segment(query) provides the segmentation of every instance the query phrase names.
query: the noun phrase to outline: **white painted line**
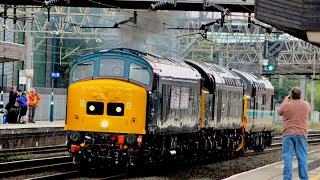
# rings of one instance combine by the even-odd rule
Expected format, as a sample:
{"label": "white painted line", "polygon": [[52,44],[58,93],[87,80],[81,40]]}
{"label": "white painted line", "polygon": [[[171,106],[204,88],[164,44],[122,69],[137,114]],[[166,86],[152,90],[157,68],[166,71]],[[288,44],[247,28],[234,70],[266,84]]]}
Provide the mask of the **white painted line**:
{"label": "white painted line", "polygon": [[[244,172],[234,175],[224,179],[222,180],[228,180],[235,179],[240,176],[251,173],[252,172],[254,172],[258,170],[272,166],[283,162],[284,161],[280,161],[272,164],[267,165],[254,169]],[[313,153],[319,151],[320,151],[320,150],[312,150],[314,151],[309,151],[308,154]],[[296,157],[295,155],[294,158]]]}

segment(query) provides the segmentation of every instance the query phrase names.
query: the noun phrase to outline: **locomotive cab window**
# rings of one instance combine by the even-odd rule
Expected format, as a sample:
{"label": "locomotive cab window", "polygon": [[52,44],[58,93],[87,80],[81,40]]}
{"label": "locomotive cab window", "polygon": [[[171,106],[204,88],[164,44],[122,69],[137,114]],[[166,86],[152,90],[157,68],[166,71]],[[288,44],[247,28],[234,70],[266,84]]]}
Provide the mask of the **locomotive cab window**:
{"label": "locomotive cab window", "polygon": [[124,69],[125,61],[121,59],[102,59],[100,60],[99,75],[102,76],[106,76],[119,77],[123,77],[124,75]]}
{"label": "locomotive cab window", "polygon": [[147,68],[137,64],[133,63],[130,64],[129,79],[132,80],[133,80],[145,85],[149,85],[150,83],[150,74]]}
{"label": "locomotive cab window", "polygon": [[88,78],[93,77],[94,67],[94,61],[88,61],[90,62],[86,62],[78,64],[75,68],[73,72],[72,79],[74,81],[78,81],[83,79],[87,79]]}

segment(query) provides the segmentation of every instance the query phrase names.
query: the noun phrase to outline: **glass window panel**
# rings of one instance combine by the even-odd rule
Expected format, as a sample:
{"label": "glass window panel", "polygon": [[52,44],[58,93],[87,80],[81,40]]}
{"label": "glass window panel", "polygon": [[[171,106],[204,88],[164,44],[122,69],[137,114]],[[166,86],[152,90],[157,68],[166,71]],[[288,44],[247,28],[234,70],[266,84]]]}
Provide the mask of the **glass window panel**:
{"label": "glass window panel", "polygon": [[119,77],[123,77],[124,75],[124,69],[125,61],[121,59],[102,59],[100,60],[99,75],[102,76],[108,76]]}
{"label": "glass window panel", "polygon": [[139,82],[143,84],[148,85],[150,84],[150,74],[146,67],[144,67],[140,65],[133,63],[130,64],[129,79],[132,80]]}
{"label": "glass window panel", "polygon": [[73,72],[72,79],[74,81],[76,81],[84,79],[91,77],[93,77],[94,69],[94,61],[87,61],[89,62],[85,62],[77,65],[74,70]]}
{"label": "glass window panel", "polygon": [[170,105],[170,109],[179,109],[180,105],[179,107],[180,101],[180,95],[181,91],[180,93],[181,88],[178,86],[171,86],[171,92]]}
{"label": "glass window panel", "polygon": [[262,105],[265,105],[266,103],[266,94],[263,94],[262,97]]}
{"label": "glass window panel", "polygon": [[187,109],[189,105],[189,87],[181,87],[181,92],[180,105],[180,109]]}

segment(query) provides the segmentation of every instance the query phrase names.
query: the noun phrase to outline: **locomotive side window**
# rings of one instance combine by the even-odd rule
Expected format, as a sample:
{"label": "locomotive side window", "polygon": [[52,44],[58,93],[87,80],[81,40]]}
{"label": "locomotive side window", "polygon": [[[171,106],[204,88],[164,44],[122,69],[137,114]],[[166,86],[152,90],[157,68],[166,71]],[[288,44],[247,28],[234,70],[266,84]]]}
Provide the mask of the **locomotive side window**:
{"label": "locomotive side window", "polygon": [[263,94],[262,97],[262,105],[266,105],[266,94]]}
{"label": "locomotive side window", "polygon": [[94,61],[88,61],[90,62],[81,63],[76,66],[73,72],[72,79],[73,81],[77,81],[91,77],[93,77],[94,67]]}
{"label": "locomotive side window", "polygon": [[275,107],[273,106],[275,105],[274,102],[274,95],[271,95],[271,101],[270,106],[271,110],[270,113],[272,116],[272,111],[273,111]]}
{"label": "locomotive side window", "polygon": [[170,109],[187,109],[189,106],[189,95],[190,97],[189,90],[190,92],[189,87],[171,86],[171,92],[170,105]]}
{"label": "locomotive side window", "polygon": [[161,120],[163,120],[167,119],[167,115],[169,114],[169,110],[170,94],[170,86],[165,84],[163,84],[162,87],[162,100],[161,113],[162,111],[161,116]]}
{"label": "locomotive side window", "polygon": [[221,119],[222,111],[224,111],[223,109],[225,108],[221,106],[223,106],[222,103],[222,98],[223,98],[222,94],[223,94],[222,90],[218,90],[218,94],[217,99],[218,99],[217,110],[217,123],[221,123]]}
{"label": "locomotive side window", "polygon": [[150,74],[146,67],[144,67],[140,65],[133,63],[130,64],[129,79],[132,80],[136,81],[145,85],[149,85],[150,83]]}
{"label": "locomotive side window", "polygon": [[119,77],[123,77],[124,75],[124,67],[125,61],[121,59],[100,59],[99,75],[102,76],[108,76]]}

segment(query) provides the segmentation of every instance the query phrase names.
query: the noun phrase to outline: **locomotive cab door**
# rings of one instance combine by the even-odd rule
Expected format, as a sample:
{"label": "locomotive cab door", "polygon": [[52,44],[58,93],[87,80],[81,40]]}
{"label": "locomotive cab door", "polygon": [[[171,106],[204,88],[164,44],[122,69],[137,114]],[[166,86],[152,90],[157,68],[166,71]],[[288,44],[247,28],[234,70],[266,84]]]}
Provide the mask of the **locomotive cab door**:
{"label": "locomotive cab door", "polygon": [[204,88],[201,92],[201,98],[200,115],[200,128],[209,127],[213,127],[214,125],[214,98],[213,94],[209,94],[211,93],[205,89]]}

